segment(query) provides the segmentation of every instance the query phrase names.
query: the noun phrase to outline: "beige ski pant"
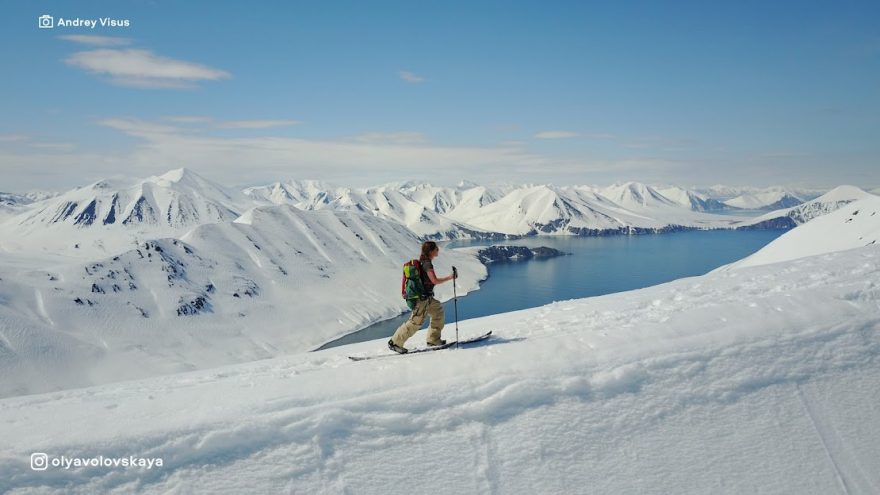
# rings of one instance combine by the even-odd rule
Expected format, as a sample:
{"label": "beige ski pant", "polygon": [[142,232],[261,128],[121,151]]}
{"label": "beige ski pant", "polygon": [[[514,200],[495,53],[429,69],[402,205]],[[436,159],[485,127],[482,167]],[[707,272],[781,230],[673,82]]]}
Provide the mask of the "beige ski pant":
{"label": "beige ski pant", "polygon": [[406,341],[416,333],[420,329],[427,315],[431,317],[430,328],[427,337],[427,342],[438,342],[441,338],[441,332],[444,326],[445,320],[444,310],[441,303],[433,297],[418,301],[409,319],[398,328],[392,337],[392,341],[397,345],[403,347]]}

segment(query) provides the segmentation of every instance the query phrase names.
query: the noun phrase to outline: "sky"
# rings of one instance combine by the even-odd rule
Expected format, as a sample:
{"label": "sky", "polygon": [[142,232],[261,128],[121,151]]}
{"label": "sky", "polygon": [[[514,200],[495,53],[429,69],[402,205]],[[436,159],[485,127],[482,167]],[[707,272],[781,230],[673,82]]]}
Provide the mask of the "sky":
{"label": "sky", "polygon": [[[356,187],[410,179],[450,185],[464,179],[480,183],[608,184],[627,180],[680,185],[782,185],[826,187],[847,183],[871,189],[880,183],[880,2],[677,2],[497,1],[459,2],[264,2],[86,1],[4,2],[0,86],[0,191],[60,190],[112,177],[144,177],[184,166],[225,185],[253,185],[291,179],[317,179]],[[74,19],[98,20],[97,26],[60,25]],[[41,15],[52,15],[53,28],[39,28]],[[101,26],[100,18],[112,19],[117,26]]]}

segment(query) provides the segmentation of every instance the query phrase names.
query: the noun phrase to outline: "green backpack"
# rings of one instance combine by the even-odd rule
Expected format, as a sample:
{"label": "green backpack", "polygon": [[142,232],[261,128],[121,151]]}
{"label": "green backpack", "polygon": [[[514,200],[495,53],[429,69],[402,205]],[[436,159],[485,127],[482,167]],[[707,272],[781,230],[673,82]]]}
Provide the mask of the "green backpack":
{"label": "green backpack", "polygon": [[422,278],[422,273],[421,264],[418,259],[414,259],[407,262],[403,265],[403,274],[401,290],[402,296],[410,310],[414,309],[417,302],[425,297],[425,290]]}

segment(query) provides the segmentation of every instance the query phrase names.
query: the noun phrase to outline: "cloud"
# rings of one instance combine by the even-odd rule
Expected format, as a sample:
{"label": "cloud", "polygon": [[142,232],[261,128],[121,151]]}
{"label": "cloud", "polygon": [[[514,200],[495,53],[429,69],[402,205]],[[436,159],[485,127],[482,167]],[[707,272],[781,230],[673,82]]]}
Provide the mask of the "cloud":
{"label": "cloud", "polygon": [[808,153],[791,151],[772,151],[770,152],[763,153],[756,155],[760,158],[800,158],[805,157],[810,155]]}
{"label": "cloud", "polygon": [[131,40],[127,38],[111,37],[95,35],[63,35],[58,37],[65,40],[87,45],[98,46],[122,46],[131,44]]}
{"label": "cloud", "polygon": [[[790,161],[748,159],[732,153],[666,158],[650,156],[592,157],[539,154],[516,146],[448,146],[425,143],[361,142],[348,137],[333,139],[303,139],[287,137],[259,136],[240,137],[212,136],[191,127],[169,125],[166,120],[150,121],[133,118],[106,118],[100,124],[139,139],[136,144],[128,148],[103,151],[81,145],[72,150],[33,148],[29,146],[0,146],[0,172],[6,190],[17,191],[39,188],[63,189],[118,175],[122,169],[127,176],[145,177],[183,166],[189,167],[220,183],[228,185],[253,185],[294,178],[315,178],[355,187],[402,180],[425,180],[440,184],[455,184],[465,177],[476,182],[491,183],[499,181],[569,184],[609,183],[635,179],[644,182],[707,184],[730,181],[741,183],[745,180],[757,185],[791,181],[791,177],[808,177],[813,184],[876,183],[876,161],[869,155],[856,157],[840,155],[812,156]],[[832,165],[845,159],[856,164],[843,172]]]}
{"label": "cloud", "polygon": [[362,134],[355,137],[356,141],[364,143],[383,143],[406,144],[419,144],[428,142],[426,138],[421,132],[401,131],[400,132],[382,133],[375,132]]}
{"label": "cloud", "polygon": [[560,130],[553,131],[546,131],[538,132],[534,137],[538,139],[561,139],[577,137],[579,135],[577,132]]}
{"label": "cloud", "polygon": [[27,135],[21,134],[0,134],[0,142],[16,142],[23,141],[29,139]]}
{"label": "cloud", "polygon": [[289,126],[300,124],[300,121],[292,120],[233,120],[231,121],[225,121],[217,123],[214,127],[228,129],[261,129],[274,127]]}
{"label": "cloud", "polygon": [[399,76],[404,82],[415,84],[424,82],[426,79],[423,77],[411,72],[407,71],[399,71]]}
{"label": "cloud", "polygon": [[40,149],[60,151],[68,151],[72,150],[76,148],[76,146],[70,143],[57,143],[44,142],[40,143],[31,143],[30,146],[34,148]]}
{"label": "cloud", "polygon": [[136,49],[98,49],[74,53],[64,61],[68,64],[94,74],[109,76],[112,84],[143,89],[183,89],[195,87],[197,81],[228,79],[232,76],[228,72],[195,63],[159,56],[148,50]]}
{"label": "cloud", "polygon": [[184,116],[168,116],[162,117],[163,121],[179,124],[204,124],[204,127],[223,129],[263,129],[275,127],[282,127],[302,124],[299,120],[283,119],[260,119],[238,120],[216,121],[212,118],[207,116]]}
{"label": "cloud", "polygon": [[165,135],[173,135],[185,132],[185,129],[175,126],[160,124],[132,118],[109,118],[98,121],[98,124],[107,127],[121,131],[129,135],[146,139],[155,139],[160,136]]}
{"label": "cloud", "polygon": [[353,185],[369,185],[395,180],[403,177],[439,181],[455,182],[465,176],[486,179],[552,169],[560,161],[529,153],[525,149],[497,146],[448,146],[431,144],[418,132],[373,133],[332,139],[308,139],[273,136],[234,136],[214,135],[183,124],[177,125],[164,119],[154,121],[128,117],[103,118],[99,124],[139,139],[138,143],[127,150],[102,154],[83,150],[79,152],[7,156],[0,148],[0,160],[32,175],[47,168],[43,165],[31,170],[26,168],[27,164],[51,164],[59,182],[64,174],[55,164],[80,164],[70,170],[75,184],[79,184],[86,176],[97,179],[116,172],[123,164],[127,173],[134,176],[149,176],[177,166],[191,167],[222,183],[230,185],[247,183],[251,184],[295,177],[313,177]]}
{"label": "cloud", "polygon": [[212,121],[211,117],[201,116],[167,116],[162,119],[169,122],[182,123],[207,123]]}

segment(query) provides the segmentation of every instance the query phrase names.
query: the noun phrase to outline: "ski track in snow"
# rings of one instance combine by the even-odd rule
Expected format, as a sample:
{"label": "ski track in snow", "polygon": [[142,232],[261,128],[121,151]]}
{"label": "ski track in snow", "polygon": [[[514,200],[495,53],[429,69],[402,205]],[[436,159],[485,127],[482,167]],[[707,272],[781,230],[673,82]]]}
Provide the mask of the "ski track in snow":
{"label": "ski track in snow", "polygon": [[39,289],[35,289],[35,295],[36,307],[38,312],[42,319],[50,325],[55,326],[54,322],[51,318],[46,310],[42,294]]}
{"label": "ski track in snow", "polygon": [[829,448],[828,435],[824,427],[820,427],[820,423],[817,421],[817,417],[810,402],[805,396],[801,387],[796,384],[796,389],[798,397],[802,404],[805,412],[827,456],[830,463],[833,468],[843,494],[850,494],[846,481],[835,456]]}
{"label": "ski track in snow", "polygon": [[298,218],[293,218],[292,221],[299,229],[303,235],[321,256],[332,264],[333,260],[329,255],[315,238],[311,228],[307,223]]}

